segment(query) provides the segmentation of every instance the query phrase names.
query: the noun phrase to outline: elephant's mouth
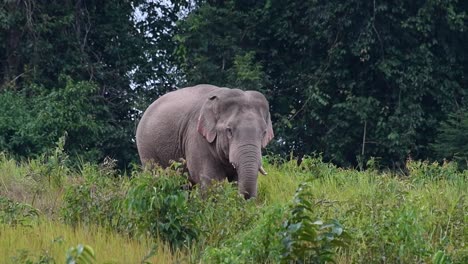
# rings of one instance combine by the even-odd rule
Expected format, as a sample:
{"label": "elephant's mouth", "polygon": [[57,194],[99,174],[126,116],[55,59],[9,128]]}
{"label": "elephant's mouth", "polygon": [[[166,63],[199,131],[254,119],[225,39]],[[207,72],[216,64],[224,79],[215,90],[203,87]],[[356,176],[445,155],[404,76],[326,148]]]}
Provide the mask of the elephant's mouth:
{"label": "elephant's mouth", "polygon": [[[265,170],[262,165],[259,167],[259,171],[262,175],[266,175],[268,174]],[[235,170],[236,170],[236,166],[235,163],[231,162],[231,164],[234,169]]]}

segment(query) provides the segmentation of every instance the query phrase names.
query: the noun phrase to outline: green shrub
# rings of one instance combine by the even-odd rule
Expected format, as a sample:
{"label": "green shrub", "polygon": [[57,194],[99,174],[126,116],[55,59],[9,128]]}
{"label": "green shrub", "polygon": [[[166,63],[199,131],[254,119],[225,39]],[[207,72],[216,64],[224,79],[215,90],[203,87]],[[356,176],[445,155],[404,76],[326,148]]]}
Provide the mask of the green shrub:
{"label": "green shrub", "polygon": [[44,87],[40,85],[31,84],[22,91],[0,91],[0,151],[5,151],[18,157],[29,157],[41,155],[54,149],[54,145],[63,135],[67,134],[67,140],[63,147],[73,158],[77,156],[86,161],[104,160],[105,154],[116,153],[115,149],[123,145],[129,145],[129,140],[123,140],[124,129],[113,120],[108,108],[102,101],[101,97],[97,95],[98,87],[95,83],[87,81],[75,81],[67,76],[61,76],[57,87]]}
{"label": "green shrub", "polygon": [[39,176],[37,180],[42,182],[47,180],[49,186],[59,188],[63,187],[63,182],[70,173],[70,162],[68,154],[64,150],[67,133],[66,133],[61,137],[60,137],[56,143],[55,148],[51,148],[44,153],[39,156],[36,160],[30,162],[33,174]]}
{"label": "green shrub", "polygon": [[460,173],[455,162],[445,162],[441,164],[437,162],[419,161],[408,160],[406,166],[409,172],[409,177],[414,181],[427,181],[429,182],[441,180],[458,180]]}
{"label": "green shrub", "polygon": [[189,202],[189,193],[181,187],[189,182],[171,169],[158,169],[152,172],[148,171],[141,172],[135,171],[132,179],[118,177],[112,170],[94,165],[86,164],[81,169],[80,176],[76,177],[71,185],[67,187],[64,196],[64,202],[61,212],[62,217],[65,222],[73,225],[82,224],[97,224],[113,230],[137,236],[141,235],[146,236],[159,237],[170,244],[175,248],[189,244],[199,236],[199,230],[196,226],[198,212],[191,209]]}
{"label": "green shrub", "polygon": [[63,199],[63,205],[61,209],[61,215],[65,223],[75,225],[80,224],[96,224],[111,228],[118,229],[122,220],[121,218],[120,205],[124,198],[125,194],[127,181],[114,176],[112,172],[107,168],[103,168],[96,165],[85,164],[81,170],[81,175],[71,180],[74,182],[67,187]]}
{"label": "green shrub", "polygon": [[17,225],[26,225],[24,226],[30,225],[34,222],[38,221],[39,215],[39,211],[27,204],[15,202],[11,200],[4,197],[0,196],[0,224]]}
{"label": "green shrub", "polygon": [[281,206],[273,206],[262,210],[258,215],[258,218],[252,223],[250,228],[232,235],[228,238],[220,245],[213,245],[207,247],[203,255],[203,262],[208,263],[278,263],[281,256],[281,240],[280,238],[281,224],[284,218],[284,208]]}
{"label": "green shrub", "polygon": [[290,208],[290,215],[284,223],[282,258],[282,262],[287,263],[322,263],[333,260],[337,248],[346,247],[352,241],[349,235],[342,227],[337,220],[332,220],[325,222],[319,220],[315,220],[315,214],[314,209],[318,204],[314,202],[313,196],[309,188],[310,184],[307,181],[299,186],[294,197],[293,203]]}
{"label": "green shrub", "polygon": [[303,183],[297,190],[293,203],[287,211],[283,205],[270,206],[266,207],[254,214],[256,219],[250,223],[249,227],[234,234],[220,244],[207,247],[203,257],[203,262],[210,263],[277,263],[281,261],[285,262],[310,263],[320,263],[333,260],[336,248],[345,247],[351,242],[350,237],[337,220],[331,220],[324,223],[320,220],[312,221],[313,217],[317,215],[315,211],[321,203],[312,204],[313,198],[310,191],[308,183]]}
{"label": "green shrub", "polygon": [[149,234],[154,237],[158,236],[170,243],[173,248],[189,244],[199,236],[199,229],[196,224],[196,219],[195,212],[191,211],[188,199],[189,195],[187,191],[183,190],[182,186],[189,183],[186,179],[177,175],[169,170],[165,170],[159,169],[156,176],[146,172],[134,177],[131,181],[129,189],[122,206],[124,217],[130,231],[134,231],[138,234],[144,235]]}
{"label": "green shrub", "polygon": [[308,174],[308,178],[319,178],[328,177],[336,174],[339,170],[336,166],[331,163],[327,163],[323,161],[323,159],[321,155],[317,155],[319,156],[304,156],[301,163],[297,167]]}
{"label": "green shrub", "polygon": [[24,93],[7,90],[0,92],[0,151],[5,151],[17,155],[30,155],[38,152],[40,147],[44,143],[38,144],[38,136],[30,131],[31,127],[34,126],[34,120],[33,111],[31,111],[29,101]]}
{"label": "green shrub", "polygon": [[254,200],[246,201],[243,197],[239,195],[237,187],[231,183],[225,181],[220,182],[214,182],[205,190],[201,190],[198,185],[195,190],[191,192],[190,202],[192,214],[196,216],[197,224],[201,230],[200,242],[209,244],[215,246],[223,244],[226,239],[230,237],[235,236],[245,230],[249,230],[258,219],[259,215],[258,208]]}

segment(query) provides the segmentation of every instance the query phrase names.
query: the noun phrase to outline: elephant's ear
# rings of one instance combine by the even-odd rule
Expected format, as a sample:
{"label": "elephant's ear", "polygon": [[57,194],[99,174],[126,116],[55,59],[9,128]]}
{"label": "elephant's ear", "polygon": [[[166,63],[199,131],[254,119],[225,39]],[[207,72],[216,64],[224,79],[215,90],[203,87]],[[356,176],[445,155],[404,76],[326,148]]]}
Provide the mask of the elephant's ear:
{"label": "elephant's ear", "polygon": [[206,101],[202,107],[198,121],[197,129],[200,134],[204,136],[209,143],[212,143],[216,137],[216,110],[215,103],[217,96],[212,96]]}
{"label": "elephant's ear", "polygon": [[262,140],[262,146],[264,149],[271,140],[274,136],[270,114],[268,114],[267,121],[267,127],[266,132]]}

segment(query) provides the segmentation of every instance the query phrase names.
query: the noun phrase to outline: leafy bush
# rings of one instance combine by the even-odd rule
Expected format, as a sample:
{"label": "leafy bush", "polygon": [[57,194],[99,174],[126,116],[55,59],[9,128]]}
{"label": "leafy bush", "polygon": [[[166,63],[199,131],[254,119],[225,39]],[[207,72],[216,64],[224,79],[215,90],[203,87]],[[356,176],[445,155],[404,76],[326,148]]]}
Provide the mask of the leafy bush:
{"label": "leafy bush", "polygon": [[125,219],[128,223],[128,230],[133,230],[140,234],[149,234],[154,237],[158,236],[171,244],[174,249],[183,246],[189,246],[196,242],[202,244],[219,245],[227,238],[235,235],[244,230],[248,230],[258,217],[258,213],[254,202],[245,201],[238,193],[237,188],[227,182],[214,182],[209,188],[202,190],[197,186],[190,192],[183,187],[189,184],[186,178],[170,169],[159,169],[153,174],[146,171],[133,178],[130,184],[130,188],[123,203],[122,210]]}
{"label": "leafy bush", "polygon": [[[319,220],[313,222],[312,218],[317,214],[314,209],[318,208],[320,203],[312,204],[313,198],[310,191],[307,187],[309,183],[303,183],[297,190],[293,203],[285,215],[285,207],[281,206],[268,207],[256,214],[257,218],[245,232],[239,232],[218,246],[214,245],[207,248],[203,256],[204,261],[208,263],[276,263],[281,260],[285,262],[311,263],[320,263],[333,260],[336,248],[345,247],[351,242],[350,237],[337,220],[331,220],[324,223]],[[283,226],[280,224],[284,221]]]}
{"label": "leafy bush", "polygon": [[249,230],[259,217],[259,212],[254,200],[247,201],[239,195],[237,187],[226,181],[221,182],[213,182],[212,185],[205,190],[197,189],[191,193],[190,201],[193,213],[197,218],[197,222],[200,228],[202,235],[200,238],[202,243],[208,243],[211,245],[220,245],[224,243],[227,237],[235,236],[245,230]]}
{"label": "leafy bush", "polygon": [[292,204],[290,208],[290,215],[284,223],[283,244],[282,262],[291,263],[322,263],[333,260],[336,248],[345,247],[351,242],[350,236],[336,220],[332,220],[325,223],[320,220],[314,220],[315,213],[314,208],[318,205],[313,203],[313,196],[309,188],[310,184],[306,182],[301,184],[297,190]]}
{"label": "leafy bush", "polygon": [[49,186],[59,188],[63,187],[63,181],[66,180],[66,175],[70,174],[70,167],[69,169],[70,162],[68,154],[64,150],[67,133],[66,133],[61,137],[60,137],[56,143],[55,148],[51,148],[41,155],[36,159],[37,163],[33,162],[30,164],[35,166],[30,166],[33,170],[31,171],[33,175],[35,175],[37,181],[47,181]]}
{"label": "leafy bush", "polygon": [[[131,180],[126,178],[108,177],[97,166],[87,165],[81,169],[81,176],[76,178],[74,183],[67,188],[64,197],[64,203],[61,211],[63,219],[67,223],[75,225],[79,223],[88,224],[94,223],[133,235],[148,235],[161,238],[175,248],[187,246],[198,240],[215,245],[245,229],[249,229],[258,216],[255,203],[246,201],[238,194],[237,188],[226,182],[213,183],[211,187],[203,191],[196,187],[190,192],[183,187],[189,184],[186,177],[182,177],[172,168],[149,171],[135,171]],[[228,218],[231,224],[225,224]]]}
{"label": "leafy bush", "polygon": [[125,196],[126,180],[119,180],[109,168],[105,168],[95,165],[85,164],[81,170],[81,175],[73,179],[73,183],[67,187],[63,198],[64,202],[61,211],[62,218],[67,223],[74,225],[79,223],[86,224],[97,224],[113,228],[117,228],[121,222],[120,205]]}
{"label": "leafy bush", "polygon": [[0,151],[6,151],[12,154],[28,155],[37,151],[35,146],[37,142],[36,136],[27,130],[32,126],[34,120],[32,111],[29,111],[27,98],[25,94],[11,91],[2,91],[0,94]]}
{"label": "leafy bush", "polygon": [[456,180],[459,178],[460,172],[458,171],[457,164],[453,162],[443,162],[441,165],[437,162],[419,161],[407,160],[406,166],[409,172],[409,177],[415,181],[428,181],[430,182],[440,180]]}
{"label": "leafy bush", "polygon": [[149,235],[153,237],[160,237],[169,243],[175,248],[185,244],[186,245],[198,237],[199,232],[196,226],[196,217],[191,214],[199,214],[190,209],[188,199],[189,193],[181,187],[188,182],[170,169],[164,170],[159,168],[154,174],[148,171],[142,172],[135,172],[132,179],[118,177],[108,169],[88,164],[81,169],[81,176],[76,178],[74,183],[67,188],[64,197],[64,203],[61,213],[65,222],[73,225],[82,224],[96,224],[133,235]]}
{"label": "leafy bush", "polygon": [[196,218],[191,209],[188,199],[189,193],[181,188],[183,185],[189,183],[182,177],[175,175],[168,170],[163,170],[159,169],[154,177],[151,173],[144,173],[132,179],[129,189],[122,206],[125,221],[128,225],[128,229],[143,235],[148,234],[154,237],[159,236],[174,247],[178,247],[189,244],[199,236],[199,230],[196,224]]}
{"label": "leafy bush", "polygon": [[273,206],[273,207],[265,209],[258,213],[256,221],[252,223],[250,228],[232,235],[219,245],[208,246],[202,256],[203,262],[210,263],[275,263],[279,262],[281,255],[281,240],[280,238],[281,224],[284,218],[284,208],[281,206]]}
{"label": "leafy bush", "polygon": [[4,197],[0,196],[0,224],[17,225],[29,225],[34,222],[38,220],[39,215],[39,211],[27,204],[15,202],[11,200]]}
{"label": "leafy bush", "polygon": [[98,88],[95,83],[86,81],[75,81],[67,76],[62,76],[59,81],[58,87],[51,88],[38,85],[31,85],[26,89],[28,93],[19,91],[0,91],[0,151],[5,151],[11,154],[22,157],[29,157],[46,153],[54,149],[54,143],[59,141],[60,137],[67,135],[63,148],[75,158],[79,154],[81,159],[87,161],[103,160],[105,156],[111,154],[110,150],[115,148],[117,144],[130,144],[120,138],[122,131],[116,128],[117,125],[109,122],[112,118],[107,107],[101,102],[102,98],[97,95]]}

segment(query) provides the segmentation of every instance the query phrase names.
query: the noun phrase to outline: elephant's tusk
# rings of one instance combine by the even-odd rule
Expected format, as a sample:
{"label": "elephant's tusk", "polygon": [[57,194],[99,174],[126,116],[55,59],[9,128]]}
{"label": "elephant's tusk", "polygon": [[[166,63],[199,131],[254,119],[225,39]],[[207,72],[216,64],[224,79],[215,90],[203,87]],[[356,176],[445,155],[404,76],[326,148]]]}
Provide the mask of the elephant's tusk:
{"label": "elephant's tusk", "polygon": [[231,163],[231,165],[232,165],[235,170],[236,168],[236,167],[234,163]]}
{"label": "elephant's tusk", "polygon": [[261,174],[265,175],[269,174],[264,170],[263,166],[260,166],[259,170]]}

